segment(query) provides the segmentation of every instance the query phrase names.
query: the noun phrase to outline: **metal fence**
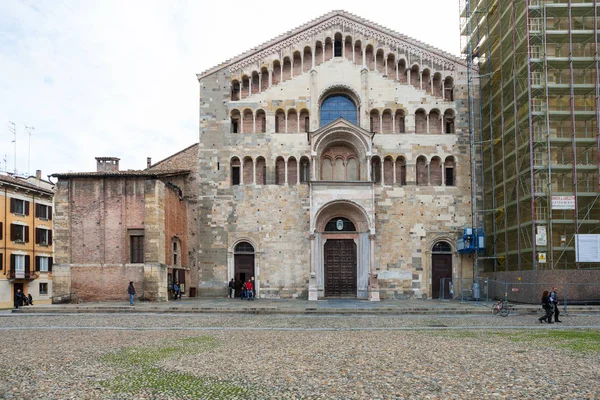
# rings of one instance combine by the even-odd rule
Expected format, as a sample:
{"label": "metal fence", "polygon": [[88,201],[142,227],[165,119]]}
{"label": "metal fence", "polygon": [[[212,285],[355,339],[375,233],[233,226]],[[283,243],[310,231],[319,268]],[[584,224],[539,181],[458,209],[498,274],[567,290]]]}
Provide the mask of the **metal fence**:
{"label": "metal fence", "polygon": [[559,301],[566,313],[568,305],[600,305],[600,282],[588,283],[558,283],[554,282],[542,283],[506,282],[484,278],[455,280],[443,278],[440,283],[440,290],[439,299],[452,299],[467,302],[480,303],[484,305],[503,299],[512,303],[531,304],[541,304],[541,298],[544,291],[556,290]]}

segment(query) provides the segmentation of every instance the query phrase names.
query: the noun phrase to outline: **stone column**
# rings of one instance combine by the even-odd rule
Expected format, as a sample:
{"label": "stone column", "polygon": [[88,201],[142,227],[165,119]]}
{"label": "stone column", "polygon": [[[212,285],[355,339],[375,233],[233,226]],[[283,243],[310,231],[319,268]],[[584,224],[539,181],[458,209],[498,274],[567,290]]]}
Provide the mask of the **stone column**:
{"label": "stone column", "polygon": [[273,68],[269,68],[268,71],[268,88],[271,88],[272,86],[272,82]]}
{"label": "stone column", "polygon": [[288,183],[288,160],[286,159],[284,159],[284,173],[285,175],[284,180],[284,184],[287,185]]}
{"label": "stone column", "polygon": [[375,269],[375,237],[374,233],[369,235],[370,243],[370,267],[368,289],[368,297],[369,301],[380,301],[380,297],[378,283],[378,275]]}
{"label": "stone column", "polygon": [[362,102],[361,102],[359,115],[360,119],[359,124],[362,128],[366,130],[370,130],[369,123],[368,107],[369,105],[368,70],[366,67],[361,70],[361,94]]}
{"label": "stone column", "polygon": [[315,234],[310,234],[309,238],[310,242],[310,267],[309,290],[309,301],[318,301],[318,290],[316,277],[316,273],[315,256],[316,258],[315,249]]}

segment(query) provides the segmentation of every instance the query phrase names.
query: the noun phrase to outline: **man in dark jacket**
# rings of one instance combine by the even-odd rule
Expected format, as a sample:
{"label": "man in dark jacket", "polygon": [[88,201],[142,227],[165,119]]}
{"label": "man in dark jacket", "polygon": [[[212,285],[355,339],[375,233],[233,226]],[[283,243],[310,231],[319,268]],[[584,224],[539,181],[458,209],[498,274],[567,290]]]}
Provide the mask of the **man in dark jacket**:
{"label": "man in dark jacket", "polygon": [[554,314],[554,318],[555,322],[559,323],[563,322],[559,320],[559,313],[560,315],[559,307],[559,303],[556,291],[558,290],[555,286],[550,293],[550,302],[553,308]]}
{"label": "man in dark jacket", "polygon": [[16,293],[15,291],[14,303],[14,307],[17,309],[21,306],[23,305],[24,297],[23,292],[22,294],[21,289],[17,289]]}
{"label": "man in dark jacket", "polygon": [[228,285],[229,291],[229,298],[234,298],[235,296],[235,282],[233,278],[232,278]]}
{"label": "man in dark jacket", "polygon": [[132,306],[134,305],[135,289],[132,281],[130,281],[128,289],[128,291],[130,302],[130,306]]}

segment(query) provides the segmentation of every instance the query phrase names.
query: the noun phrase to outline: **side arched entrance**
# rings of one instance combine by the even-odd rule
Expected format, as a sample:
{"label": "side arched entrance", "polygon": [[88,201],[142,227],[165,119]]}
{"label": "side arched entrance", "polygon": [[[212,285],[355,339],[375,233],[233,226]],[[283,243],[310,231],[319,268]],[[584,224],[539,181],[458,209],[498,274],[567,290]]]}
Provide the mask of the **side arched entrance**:
{"label": "side arched entrance", "polygon": [[444,241],[441,241],[434,244],[432,248],[431,264],[432,268],[432,299],[438,299],[442,297],[448,299],[452,298],[450,291],[450,284],[452,280],[452,250],[451,245]]}
{"label": "side arched entrance", "polygon": [[236,286],[236,296],[239,297],[241,290],[242,284],[255,276],[255,251],[253,245],[247,242],[239,242],[234,249],[234,279]]}

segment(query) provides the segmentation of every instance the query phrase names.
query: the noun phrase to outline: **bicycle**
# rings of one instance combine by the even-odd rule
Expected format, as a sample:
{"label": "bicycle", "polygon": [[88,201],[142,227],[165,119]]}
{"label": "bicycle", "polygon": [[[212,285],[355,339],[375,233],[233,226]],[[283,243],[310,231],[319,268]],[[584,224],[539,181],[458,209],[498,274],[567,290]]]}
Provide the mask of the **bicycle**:
{"label": "bicycle", "polygon": [[510,308],[507,300],[498,300],[498,302],[492,306],[492,313],[495,315],[499,313],[503,317],[509,316]]}

